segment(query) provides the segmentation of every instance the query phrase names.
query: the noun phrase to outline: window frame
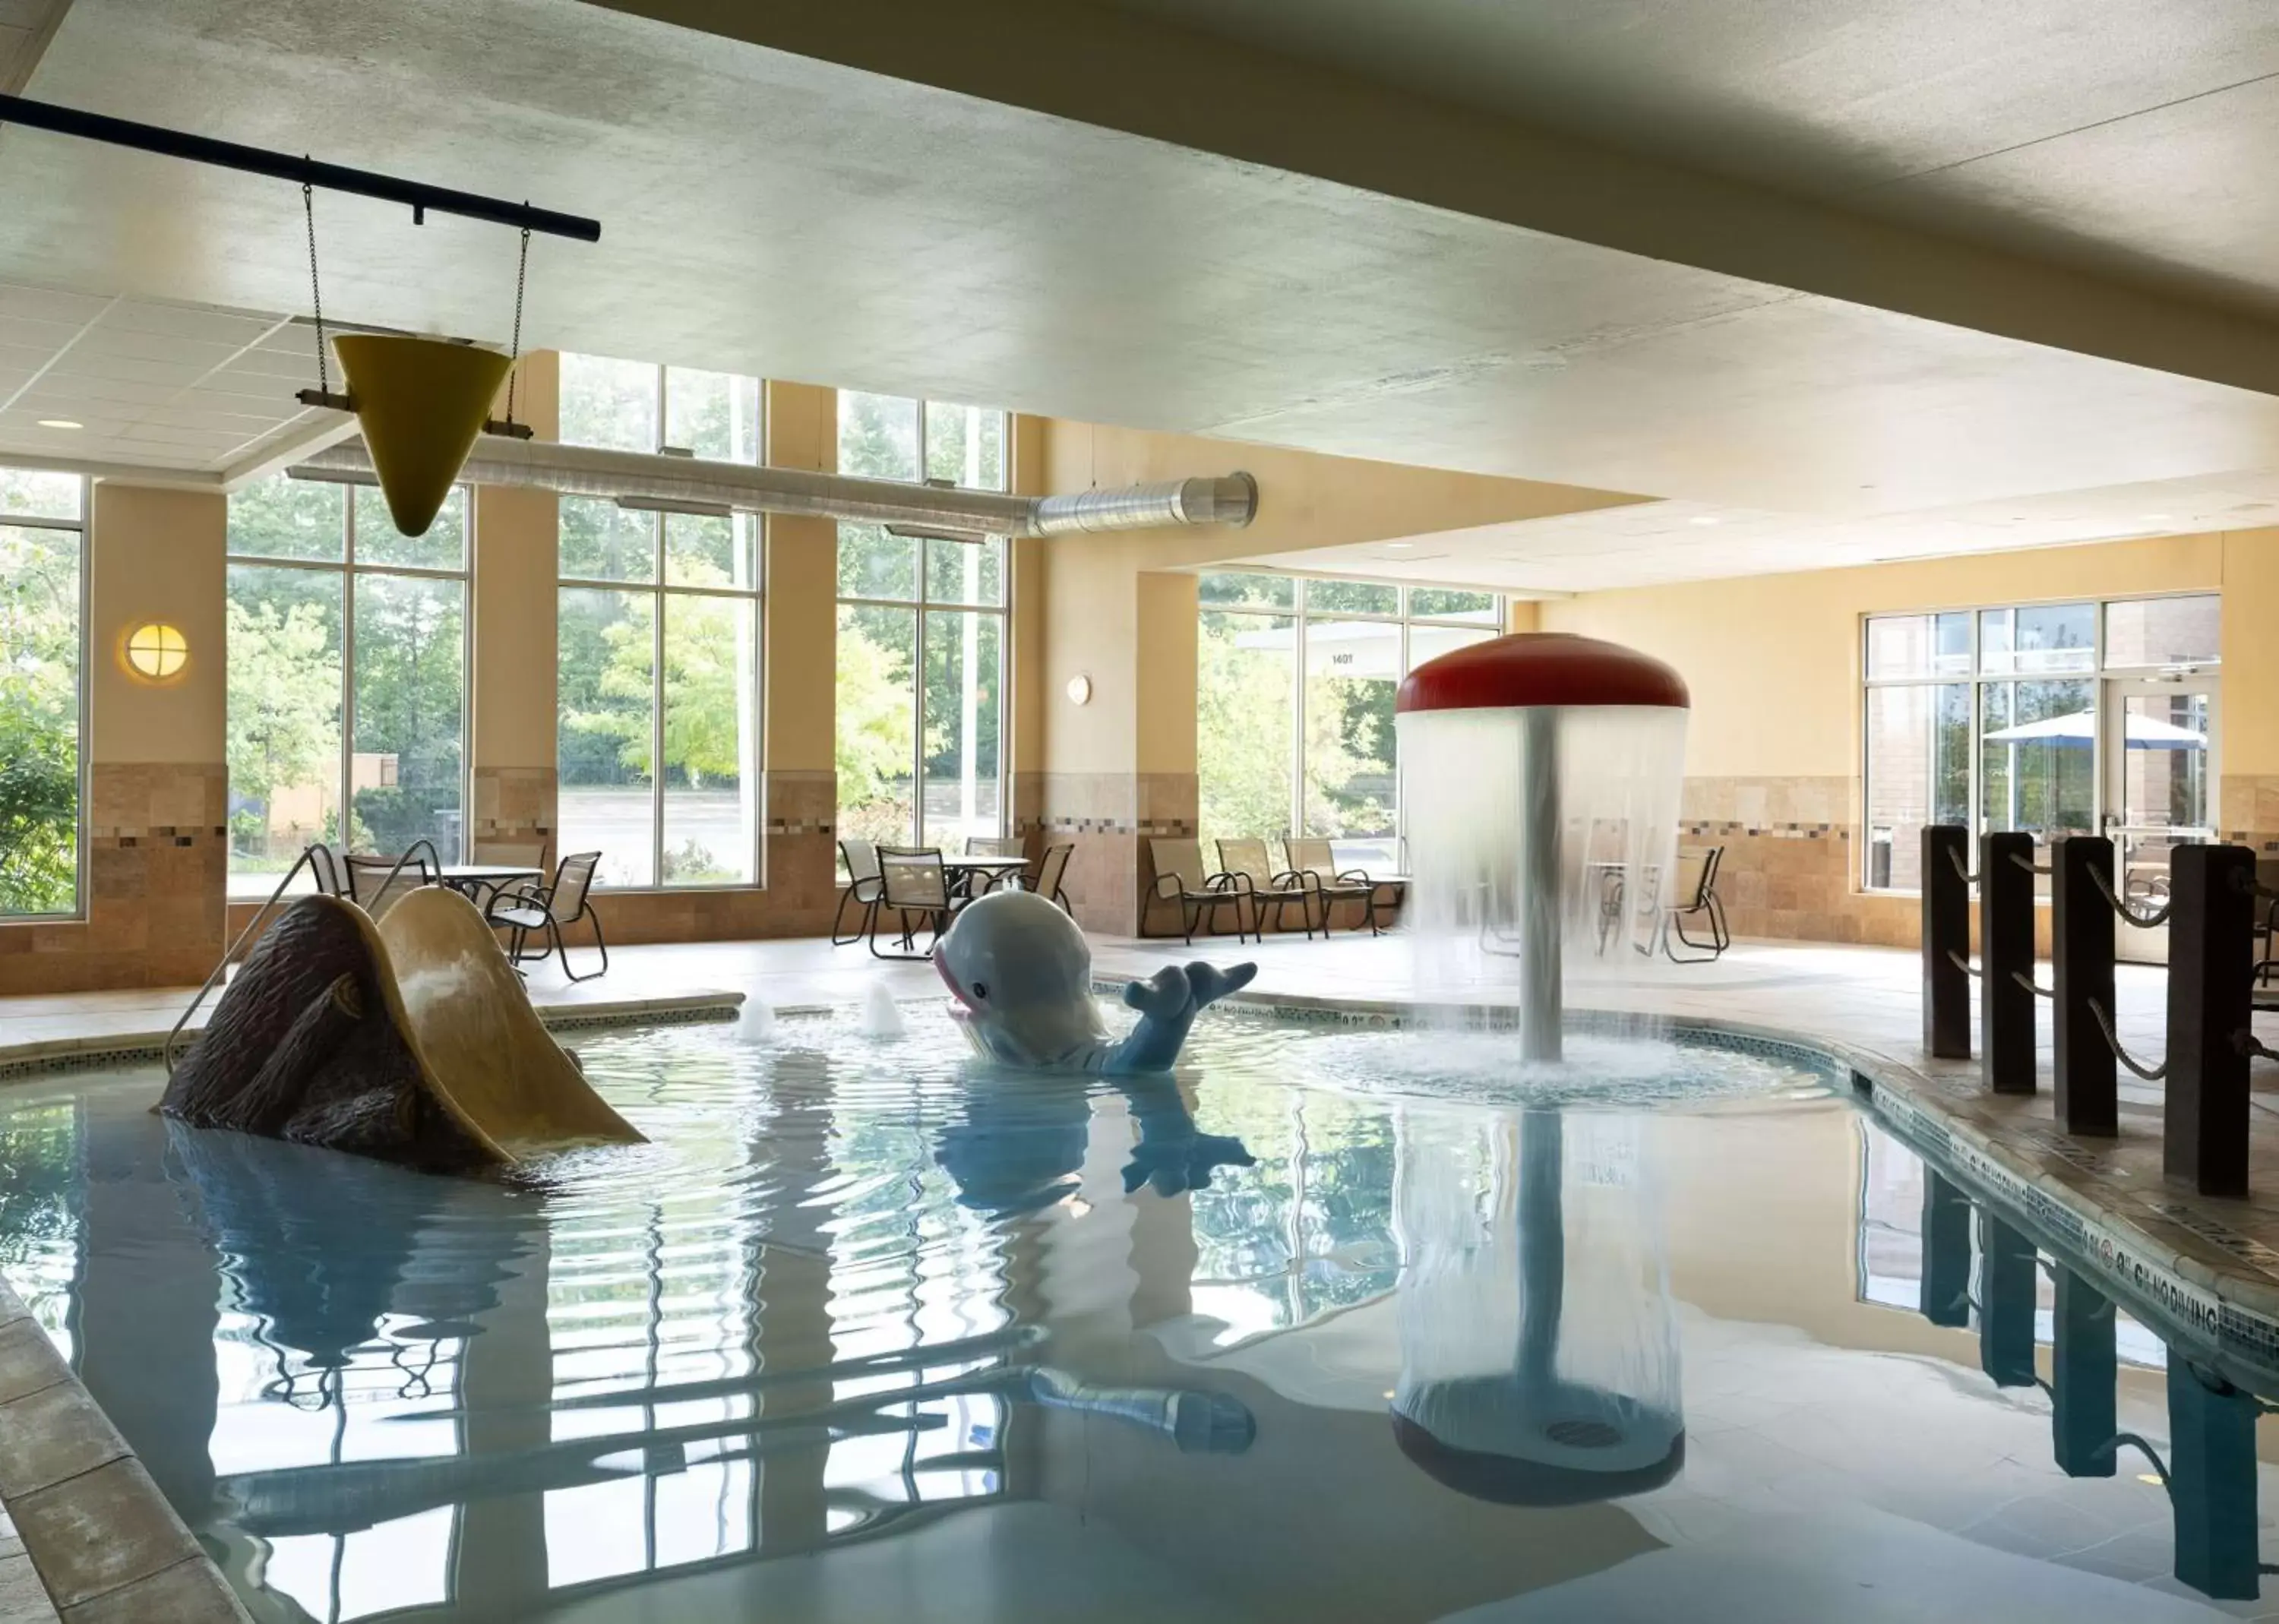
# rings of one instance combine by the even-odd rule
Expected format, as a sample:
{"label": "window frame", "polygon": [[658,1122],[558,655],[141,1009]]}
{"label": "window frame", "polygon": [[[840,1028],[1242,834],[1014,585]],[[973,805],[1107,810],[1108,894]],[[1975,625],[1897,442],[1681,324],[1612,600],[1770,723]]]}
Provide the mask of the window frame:
{"label": "window frame", "polygon": [[[1408,582],[1342,576],[1318,576],[1267,569],[1240,567],[1199,570],[1198,579],[1213,575],[1243,575],[1286,579],[1294,584],[1289,605],[1199,602],[1197,615],[1232,614],[1290,621],[1293,631],[1293,725],[1290,744],[1291,797],[1284,837],[1304,829],[1306,784],[1305,742],[1308,735],[1307,669],[1312,622],[1365,622],[1399,626],[1398,684],[1413,668],[1414,628],[1477,632],[1483,640],[1505,634],[1509,624],[1510,594],[1491,588],[1439,582]],[[1316,584],[1389,586],[1397,591],[1396,608],[1393,612],[1314,608],[1312,587]],[[1417,615],[1410,610],[1414,591],[1435,592],[1477,591],[1492,598],[1492,618],[1463,619],[1444,614]],[[1397,755],[1393,777],[1393,839],[1406,841],[1406,801]],[[1367,840],[1367,836],[1332,836],[1331,839]],[[1273,831],[1261,831],[1261,838],[1273,838]]]}
{"label": "window frame", "polygon": [[[357,582],[360,576],[392,577],[458,582],[462,589],[460,803],[460,862],[472,861],[473,795],[474,562],[478,540],[474,485],[456,483],[452,488],[464,497],[465,517],[461,567],[456,571],[426,565],[358,564],[356,546],[358,500],[380,501],[377,483],[339,481],[346,492],[342,503],[342,551],[340,560],[286,558],[239,553],[232,549],[226,518],[224,575],[234,566],[286,569],[334,573],[341,579],[340,755],[338,780],[342,825],[338,839],[341,852],[352,851],[354,758],[356,754],[356,660]],[[238,877],[225,854],[225,896],[231,904],[259,900],[263,892],[238,891],[232,882]]]}
{"label": "window frame", "polygon": [[[2089,685],[2098,726],[2091,757],[2091,825],[2102,829],[2107,811],[2106,693],[2109,681],[2162,676],[2182,678],[2205,674],[2211,683],[2221,683],[2221,647],[2206,661],[2113,664],[2107,657],[2107,610],[2114,604],[2214,599],[2221,617],[2222,592],[2218,586],[2170,591],[2054,595],[2037,598],[1861,611],[1853,644],[1859,661],[1859,701],[1853,712],[1858,740],[1854,759],[1860,785],[1859,847],[1850,882],[1859,894],[1902,897],[1921,895],[1920,887],[1876,886],[1868,880],[1874,844],[1868,800],[1872,784],[1872,735],[1867,720],[1870,695],[1876,689],[1967,687],[1971,734],[1967,769],[1968,826],[1975,838],[1984,831],[1983,739],[1989,688],[2032,681],[2078,681]],[[1984,614],[2086,603],[2091,612],[2091,663],[2077,670],[1987,672],[1984,667]],[[1949,672],[1930,670],[1897,677],[1870,676],[1869,643],[1874,622],[1956,614],[1968,617],[1968,669]],[[2220,732],[2212,729],[2207,770],[2212,782],[2218,777],[2221,744]]]}
{"label": "window frame", "polygon": [[90,915],[90,894],[88,874],[91,845],[88,814],[91,804],[91,540],[94,525],[92,478],[84,473],[27,467],[27,472],[62,472],[78,481],[77,518],[69,519],[16,513],[0,508],[0,525],[10,528],[76,532],[76,715],[74,743],[75,788],[73,901],[67,910],[0,915],[0,926],[87,922]]}
{"label": "window frame", "polygon": [[[998,677],[995,706],[999,744],[994,778],[998,790],[997,839],[1013,834],[1009,735],[1012,660],[1011,618],[1013,552],[1011,538],[991,536],[999,548],[999,594],[994,604],[933,598],[927,560],[931,538],[915,540],[914,590],[909,598],[846,594],[836,590],[837,551],[844,538],[834,529],[834,611],[844,608],[910,610],[914,615],[912,686],[912,841],[920,849],[927,846],[925,778],[926,707],[925,665],[930,615],[993,615],[998,621]],[[894,480],[920,487],[926,486],[932,418],[937,407],[994,413],[1000,421],[1000,479],[996,484],[955,488],[1002,492],[1010,488],[1013,423],[1010,410],[917,398],[917,480]],[[967,545],[945,539],[943,545]]]}
{"label": "window frame", "polygon": [[[693,894],[710,892],[765,891],[769,886],[767,816],[767,600],[771,526],[767,513],[731,514],[730,522],[747,517],[752,521],[752,584],[748,588],[673,583],[667,580],[666,525],[673,512],[662,509],[620,510],[641,513],[650,526],[650,579],[637,581],[573,575],[562,568],[559,520],[556,525],[553,609],[557,634],[555,661],[557,681],[560,669],[559,624],[562,594],[566,589],[649,594],[653,601],[650,659],[650,883],[643,885],[612,885],[595,881],[594,890],[615,894]],[[753,627],[751,678],[754,702],[749,724],[754,747],[756,811],[750,879],[675,885],[665,880],[666,816],[665,730],[666,640],[670,597],[749,603]],[[676,369],[664,363],[632,363],[650,367],[654,373],[653,402],[658,455],[694,455],[670,441],[670,373]],[[758,405],[755,424],[756,466],[767,466],[767,379],[753,378]],[[555,835],[557,860],[563,845],[559,762],[560,719],[557,716]],[[569,498],[607,502],[609,498]],[[711,369],[686,368],[678,370],[711,372]],[[620,362],[622,357],[592,357]]]}

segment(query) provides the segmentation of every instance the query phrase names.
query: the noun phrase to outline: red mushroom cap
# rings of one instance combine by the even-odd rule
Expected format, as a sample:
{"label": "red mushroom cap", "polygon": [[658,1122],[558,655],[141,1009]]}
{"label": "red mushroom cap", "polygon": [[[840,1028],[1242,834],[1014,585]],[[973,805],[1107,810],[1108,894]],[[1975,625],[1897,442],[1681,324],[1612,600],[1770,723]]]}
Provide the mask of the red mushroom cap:
{"label": "red mushroom cap", "polygon": [[1444,654],[1416,668],[1399,686],[1396,712],[1554,706],[1690,708],[1689,692],[1677,671],[1665,663],[1617,644],[1569,633],[1515,633]]}

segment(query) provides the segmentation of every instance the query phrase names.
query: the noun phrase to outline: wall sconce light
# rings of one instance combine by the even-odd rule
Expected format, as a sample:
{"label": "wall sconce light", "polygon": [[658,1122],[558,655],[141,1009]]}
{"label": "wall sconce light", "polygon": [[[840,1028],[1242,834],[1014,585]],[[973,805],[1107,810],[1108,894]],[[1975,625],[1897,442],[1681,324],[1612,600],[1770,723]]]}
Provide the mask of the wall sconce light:
{"label": "wall sconce light", "polygon": [[134,673],[150,681],[165,681],[177,675],[188,663],[187,641],[180,630],[165,623],[152,622],[140,624],[127,633],[124,645],[125,662]]}
{"label": "wall sconce light", "polygon": [[1071,703],[1079,706],[1086,704],[1092,695],[1092,684],[1088,675],[1079,674],[1070,678],[1065,686],[1065,693]]}

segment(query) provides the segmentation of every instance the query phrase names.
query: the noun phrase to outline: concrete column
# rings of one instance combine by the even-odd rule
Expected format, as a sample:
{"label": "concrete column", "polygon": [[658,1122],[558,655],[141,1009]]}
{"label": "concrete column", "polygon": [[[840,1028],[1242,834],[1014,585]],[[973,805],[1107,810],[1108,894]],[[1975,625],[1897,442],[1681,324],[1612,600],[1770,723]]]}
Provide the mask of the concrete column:
{"label": "concrete column", "polygon": [[[472,655],[470,674],[470,754],[472,789],[470,840],[472,859],[505,861],[542,843],[550,862],[561,855],[556,840],[557,798],[556,603],[558,502],[554,492],[487,486],[475,487],[471,602]],[[540,350],[525,356],[516,369],[516,415],[544,440],[558,433],[559,355]]]}
{"label": "concrete column", "polygon": [[[526,1249],[506,1262],[495,1310],[483,1316],[481,1331],[464,1344],[460,1378],[462,1454],[470,1459],[541,1449],[551,1441],[553,1378],[547,1308],[550,1257],[549,1231],[535,1223],[526,1229]],[[472,1498],[461,1511],[453,1590],[467,1617],[522,1618],[540,1610],[549,1585],[543,1493],[531,1491]]]}

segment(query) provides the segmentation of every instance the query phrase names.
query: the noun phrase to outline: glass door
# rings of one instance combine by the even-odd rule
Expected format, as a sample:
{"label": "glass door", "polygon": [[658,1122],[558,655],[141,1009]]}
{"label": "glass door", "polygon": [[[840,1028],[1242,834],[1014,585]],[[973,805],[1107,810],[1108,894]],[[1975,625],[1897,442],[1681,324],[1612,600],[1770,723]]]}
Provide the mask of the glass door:
{"label": "glass door", "polygon": [[[2214,838],[2218,692],[2216,682],[2198,675],[2173,679],[2114,679],[2106,681],[2101,742],[2104,768],[2104,831],[2114,841],[2118,887],[2133,909],[2155,912],[2169,900],[2169,855],[2176,846]],[[2165,963],[2168,951],[2168,931],[2122,926],[2117,934],[2117,955],[2126,961]]]}

